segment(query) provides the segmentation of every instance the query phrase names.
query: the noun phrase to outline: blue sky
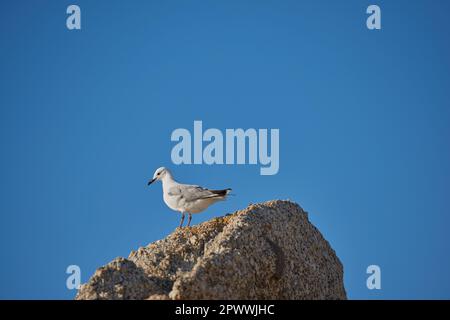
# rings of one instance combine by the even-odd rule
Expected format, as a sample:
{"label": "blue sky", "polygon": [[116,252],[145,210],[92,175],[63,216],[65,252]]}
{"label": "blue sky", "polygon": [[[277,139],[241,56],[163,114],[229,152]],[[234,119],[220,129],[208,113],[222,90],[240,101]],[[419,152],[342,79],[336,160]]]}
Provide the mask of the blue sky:
{"label": "blue sky", "polygon": [[[80,265],[84,283],[100,265],[169,234],[179,223],[179,216],[163,204],[160,184],[147,188],[146,183],[158,166],[168,166],[180,181],[204,185],[211,188],[232,187],[236,196],[193,217],[194,224],[246,207],[250,203],[274,199],[290,199],[300,204],[336,251],[344,266],[346,290],[350,299],[450,298],[450,247],[448,198],[450,187],[450,59],[448,1],[127,1],[19,1],[4,2],[0,15],[0,140],[0,237],[1,241],[0,298],[72,299],[76,293],[65,288],[67,265]],[[177,128],[193,129],[193,120],[202,120],[204,128],[279,128],[280,132],[280,170],[276,176],[260,176],[258,165],[172,165],[170,133]],[[365,25],[367,5],[377,3],[382,9],[382,31],[369,31]],[[382,267],[382,290],[372,292],[366,288],[366,268],[373,263]],[[82,12],[82,31],[68,31],[65,24],[67,5],[78,4]]]}

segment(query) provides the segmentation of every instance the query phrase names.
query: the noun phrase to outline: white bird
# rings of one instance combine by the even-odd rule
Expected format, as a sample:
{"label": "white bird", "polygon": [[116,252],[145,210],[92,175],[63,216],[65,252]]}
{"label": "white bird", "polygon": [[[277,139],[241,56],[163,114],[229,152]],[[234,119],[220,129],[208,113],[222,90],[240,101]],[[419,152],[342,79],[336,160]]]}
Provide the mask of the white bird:
{"label": "white bird", "polygon": [[192,218],[192,214],[201,212],[217,201],[224,200],[231,190],[230,188],[219,190],[211,190],[195,185],[191,185],[181,184],[175,181],[170,171],[164,167],[160,167],[155,172],[152,179],[148,182],[148,186],[159,179],[162,183],[163,191],[163,197],[164,201],[169,208],[182,214],[179,228],[182,227],[186,212],[188,215],[188,222],[187,226],[189,226]]}

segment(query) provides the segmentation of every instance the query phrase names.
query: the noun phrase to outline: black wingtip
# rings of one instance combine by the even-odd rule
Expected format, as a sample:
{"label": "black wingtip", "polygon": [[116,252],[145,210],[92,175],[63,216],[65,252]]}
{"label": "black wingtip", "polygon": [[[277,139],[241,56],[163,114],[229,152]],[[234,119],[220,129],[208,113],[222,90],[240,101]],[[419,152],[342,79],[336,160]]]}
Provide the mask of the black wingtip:
{"label": "black wingtip", "polygon": [[226,188],[228,189],[216,190],[209,190],[213,193],[218,196],[223,197],[227,195],[228,195],[231,190],[231,188]]}

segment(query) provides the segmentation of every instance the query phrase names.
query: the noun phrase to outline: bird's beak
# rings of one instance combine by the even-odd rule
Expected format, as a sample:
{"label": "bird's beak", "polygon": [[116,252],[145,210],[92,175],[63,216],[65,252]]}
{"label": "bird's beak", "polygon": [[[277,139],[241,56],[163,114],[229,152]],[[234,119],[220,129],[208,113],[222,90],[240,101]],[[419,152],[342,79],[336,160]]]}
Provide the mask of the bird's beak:
{"label": "bird's beak", "polygon": [[148,183],[148,186],[153,183],[156,179],[157,178],[155,178],[151,179]]}

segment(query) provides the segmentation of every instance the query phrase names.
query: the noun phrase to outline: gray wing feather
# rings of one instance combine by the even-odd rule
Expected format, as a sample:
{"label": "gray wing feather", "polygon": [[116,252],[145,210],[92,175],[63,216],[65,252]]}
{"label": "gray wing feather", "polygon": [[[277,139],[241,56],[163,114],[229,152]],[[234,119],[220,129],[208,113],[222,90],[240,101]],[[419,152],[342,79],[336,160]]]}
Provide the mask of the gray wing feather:
{"label": "gray wing feather", "polygon": [[187,201],[193,201],[201,199],[205,199],[219,196],[207,189],[194,185],[178,185],[180,186],[175,186],[170,188],[168,192],[169,195],[174,196],[178,196],[185,199]]}

